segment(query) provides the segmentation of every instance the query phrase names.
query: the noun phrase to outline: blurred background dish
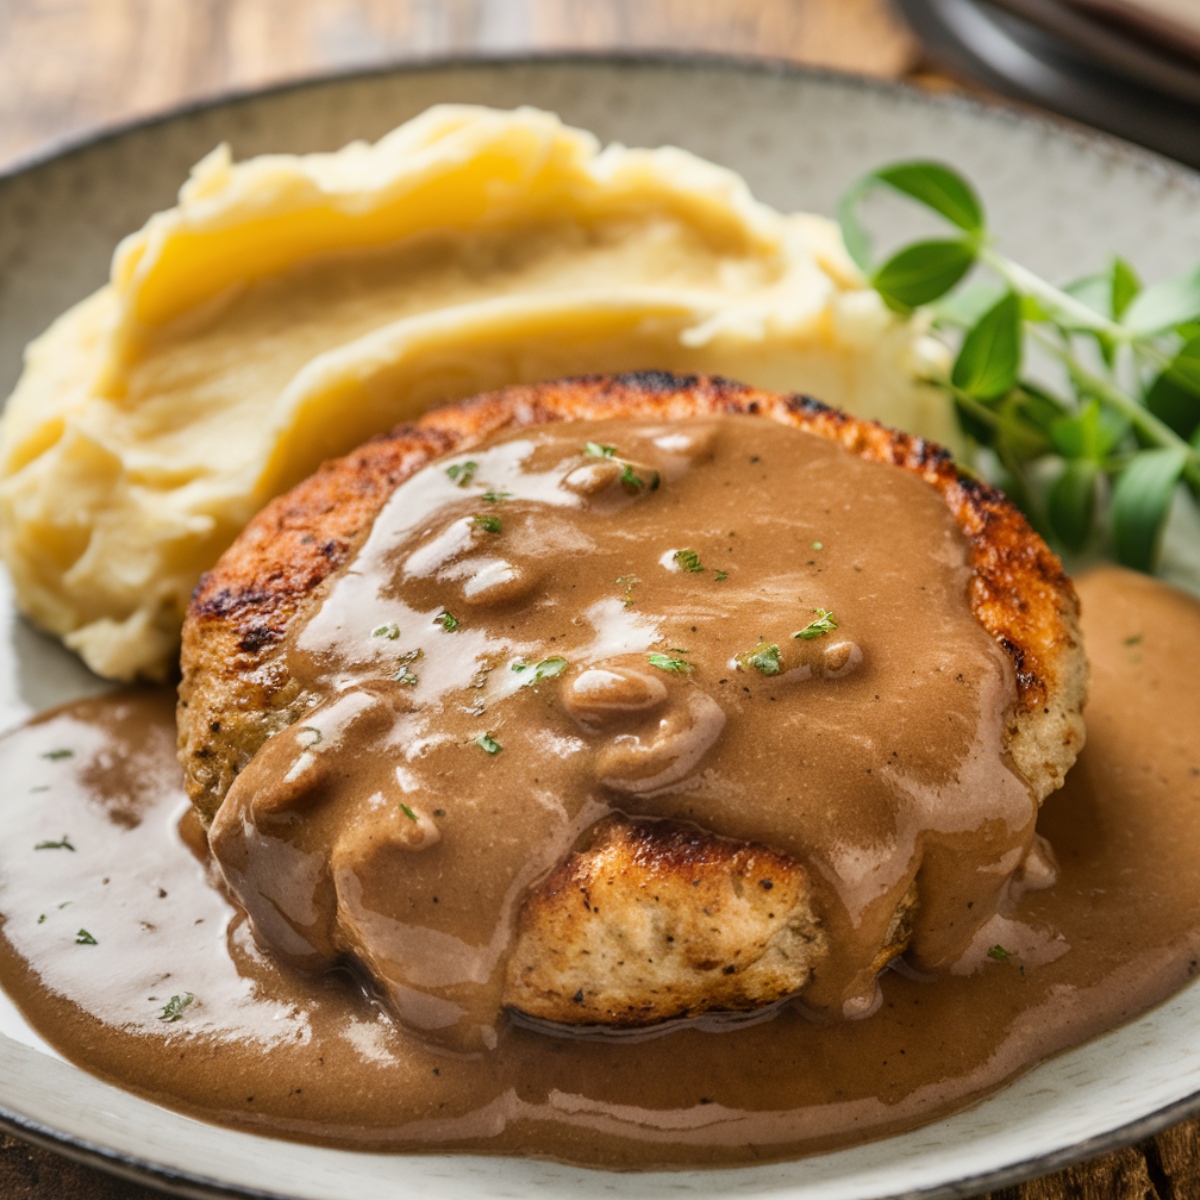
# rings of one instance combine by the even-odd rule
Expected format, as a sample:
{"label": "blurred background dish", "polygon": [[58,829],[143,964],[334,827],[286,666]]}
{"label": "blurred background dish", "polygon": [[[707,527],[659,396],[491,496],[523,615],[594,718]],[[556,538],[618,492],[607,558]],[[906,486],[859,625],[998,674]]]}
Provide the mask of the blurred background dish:
{"label": "blurred background dish", "polygon": [[1102,0],[898,0],[899,6],[937,63],[1016,99],[1038,105],[1145,145],[1193,166],[1200,166],[1200,6],[1165,0],[1129,2]]}

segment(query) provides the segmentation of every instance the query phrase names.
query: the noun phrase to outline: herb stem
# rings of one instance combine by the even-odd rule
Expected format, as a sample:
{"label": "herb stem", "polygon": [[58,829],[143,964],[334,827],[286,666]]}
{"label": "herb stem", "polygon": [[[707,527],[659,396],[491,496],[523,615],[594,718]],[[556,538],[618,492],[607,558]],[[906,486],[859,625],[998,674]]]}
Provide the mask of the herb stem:
{"label": "herb stem", "polygon": [[1027,268],[999,254],[986,244],[979,248],[979,260],[994,270],[1019,294],[1026,294],[1045,301],[1087,329],[1103,333],[1117,342],[1129,343],[1136,337],[1130,329],[1105,317],[1073,296],[1042,279]]}
{"label": "herb stem", "polygon": [[1139,404],[1111,382],[1081,366],[1071,354],[1043,332],[1032,326],[1027,330],[1047,351],[1065,365],[1072,376],[1090,392],[1125,416],[1139,432],[1160,447],[1184,450],[1189,458],[1183,474],[1188,480],[1200,486],[1200,451],[1158,418],[1148,409]]}

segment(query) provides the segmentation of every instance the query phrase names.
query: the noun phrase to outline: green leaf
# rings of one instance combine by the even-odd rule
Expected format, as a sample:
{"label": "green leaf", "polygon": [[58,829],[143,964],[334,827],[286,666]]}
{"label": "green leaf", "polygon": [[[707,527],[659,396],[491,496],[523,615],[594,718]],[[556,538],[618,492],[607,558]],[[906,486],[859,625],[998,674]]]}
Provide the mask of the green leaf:
{"label": "green leaf", "polygon": [[1110,273],[1097,273],[1076,280],[1065,286],[1062,290],[1100,315],[1112,318],[1113,282]]}
{"label": "green leaf", "polygon": [[1015,293],[1009,291],[991,308],[966,335],[952,370],[952,382],[960,390],[980,399],[988,400],[1007,394],[1016,386],[1021,366],[1021,300]]}
{"label": "green leaf", "polygon": [[1066,459],[1086,459],[1097,462],[1103,461],[1113,450],[1125,430],[1124,420],[1093,399],[1078,415],[1057,419],[1049,428],[1055,449]]}
{"label": "green leaf", "polygon": [[977,281],[946,295],[933,305],[932,314],[934,320],[938,325],[967,329],[972,327],[1005,295],[1005,288],[989,282]]}
{"label": "green leaf", "polygon": [[980,234],[985,230],[985,215],[978,196],[968,181],[952,169],[940,163],[928,161],[901,162],[874,172],[876,179],[937,212],[959,228],[969,233]]}
{"label": "green leaf", "polygon": [[1153,382],[1147,392],[1145,400],[1146,407],[1185,439],[1190,437],[1200,425],[1200,337],[1190,340],[1181,348],[1172,361]]}
{"label": "green leaf", "polygon": [[794,639],[811,640],[834,631],[839,627],[832,610],[814,609],[816,618],[803,628],[791,635]]}
{"label": "green leaf", "polygon": [[1113,493],[1111,517],[1111,535],[1116,555],[1121,564],[1150,573],[1156,563],[1163,529],[1176,487],[1188,457],[1186,448],[1172,448],[1146,450],[1136,455],[1118,478]]}
{"label": "green leaf", "polygon": [[781,673],[780,649],[778,644],[764,644],[759,646],[753,651],[749,651],[738,657],[739,661],[749,668],[753,668],[766,676],[774,676]]}
{"label": "green leaf", "polygon": [[569,664],[567,659],[561,656],[552,656],[539,661],[536,665],[519,662],[512,663],[512,670],[521,673],[530,669],[534,673],[522,682],[522,686],[527,687],[533,686],[545,679],[559,676],[566,670]]}
{"label": "green leaf", "polygon": [[1200,268],[1196,268],[1185,274],[1165,281],[1143,291],[1129,304],[1123,315],[1123,324],[1134,333],[1145,336],[1162,333],[1186,322],[1193,321],[1200,317]]}
{"label": "green leaf", "polygon": [[[660,652],[652,652],[648,654],[648,663],[657,668],[671,673],[684,674],[689,674],[694,670],[693,666],[684,659]],[[674,654],[686,654],[688,651],[674,650]]]}
{"label": "green leaf", "polygon": [[1052,529],[1067,550],[1080,551],[1088,541],[1094,521],[1097,477],[1100,469],[1097,462],[1079,459],[1067,463],[1063,471],[1050,488],[1047,497],[1047,512]]}
{"label": "green leaf", "polygon": [[889,303],[901,309],[909,309],[931,303],[947,293],[964,277],[975,263],[976,248],[967,240],[934,240],[915,243],[901,250],[879,268],[872,277],[871,283]]}
{"label": "green leaf", "polygon": [[195,996],[191,993],[186,993],[182,995],[174,994],[160,1012],[159,1020],[170,1023],[179,1021],[183,1017],[185,1010],[195,1001]]}
{"label": "green leaf", "polygon": [[475,739],[475,744],[485,751],[488,755],[495,756],[501,752],[502,746],[494,739],[490,733],[484,733]]}
{"label": "green leaf", "polygon": [[1120,257],[1116,257],[1113,261],[1111,272],[1111,312],[1115,319],[1121,320],[1134,299],[1139,295],[1143,288],[1142,282],[1130,264]]}

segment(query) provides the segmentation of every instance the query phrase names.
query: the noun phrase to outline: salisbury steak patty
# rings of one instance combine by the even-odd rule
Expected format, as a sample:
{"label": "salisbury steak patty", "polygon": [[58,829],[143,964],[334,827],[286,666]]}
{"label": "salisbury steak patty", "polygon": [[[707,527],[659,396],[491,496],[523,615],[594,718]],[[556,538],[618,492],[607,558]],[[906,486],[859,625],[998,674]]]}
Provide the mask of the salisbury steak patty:
{"label": "salisbury steak patty", "polygon": [[[772,395],[722,380],[647,373],[513,388],[431,412],[329,465],[258,515],[198,588],[184,625],[179,717],[180,752],[190,795],[206,825],[212,822],[235,778],[273,735],[301,720],[317,702],[288,673],[284,635],[313,612],[326,583],[359,547],[393,490],[436,457],[469,450],[494,434],[553,422],[632,417],[677,420],[723,414],[754,414],[834,441],[865,460],[896,465],[922,479],[939,493],[966,540],[971,612],[1009,658],[1015,680],[1015,701],[1004,718],[1003,741],[1012,762],[1039,800],[1059,785],[1082,744],[1085,673],[1074,592],[1056,559],[1002,495],[958,473],[946,454],[934,445],[841,414],[805,397]],[[582,840],[571,855],[531,890],[521,911],[505,987],[505,1002],[529,1015],[566,1022],[635,1025],[708,1011],[757,1008],[801,989],[828,949],[805,867],[787,855],[664,823],[617,817]],[[882,933],[866,961],[877,969],[907,945],[912,912],[922,904],[919,878],[878,926]],[[370,963],[370,951],[352,939],[343,949]],[[685,911],[686,896],[707,898],[694,913]],[[696,915],[722,913],[707,924]]]}

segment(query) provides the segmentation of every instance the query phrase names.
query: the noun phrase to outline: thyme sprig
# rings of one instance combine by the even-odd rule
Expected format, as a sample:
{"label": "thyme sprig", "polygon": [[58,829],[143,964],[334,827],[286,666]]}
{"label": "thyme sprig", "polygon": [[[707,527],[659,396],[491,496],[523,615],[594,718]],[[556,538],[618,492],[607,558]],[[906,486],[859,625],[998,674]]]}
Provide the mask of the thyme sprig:
{"label": "thyme sprig", "polygon": [[[1115,257],[1106,270],[1059,288],[999,252],[975,188],[952,168],[935,162],[913,161],[886,166],[863,177],[842,198],[838,215],[847,249],[888,305],[899,312],[928,309],[937,331],[956,352],[949,375],[931,380],[952,398],[972,456],[969,465],[1005,489],[1040,531],[1062,552],[1104,549],[1123,564],[1150,573],[1156,566],[1167,516],[1181,484],[1200,500],[1200,267],[1147,288],[1127,261]],[[898,193],[932,211],[952,227],[953,236],[910,243],[877,265],[859,211],[864,196],[880,189]]]}

